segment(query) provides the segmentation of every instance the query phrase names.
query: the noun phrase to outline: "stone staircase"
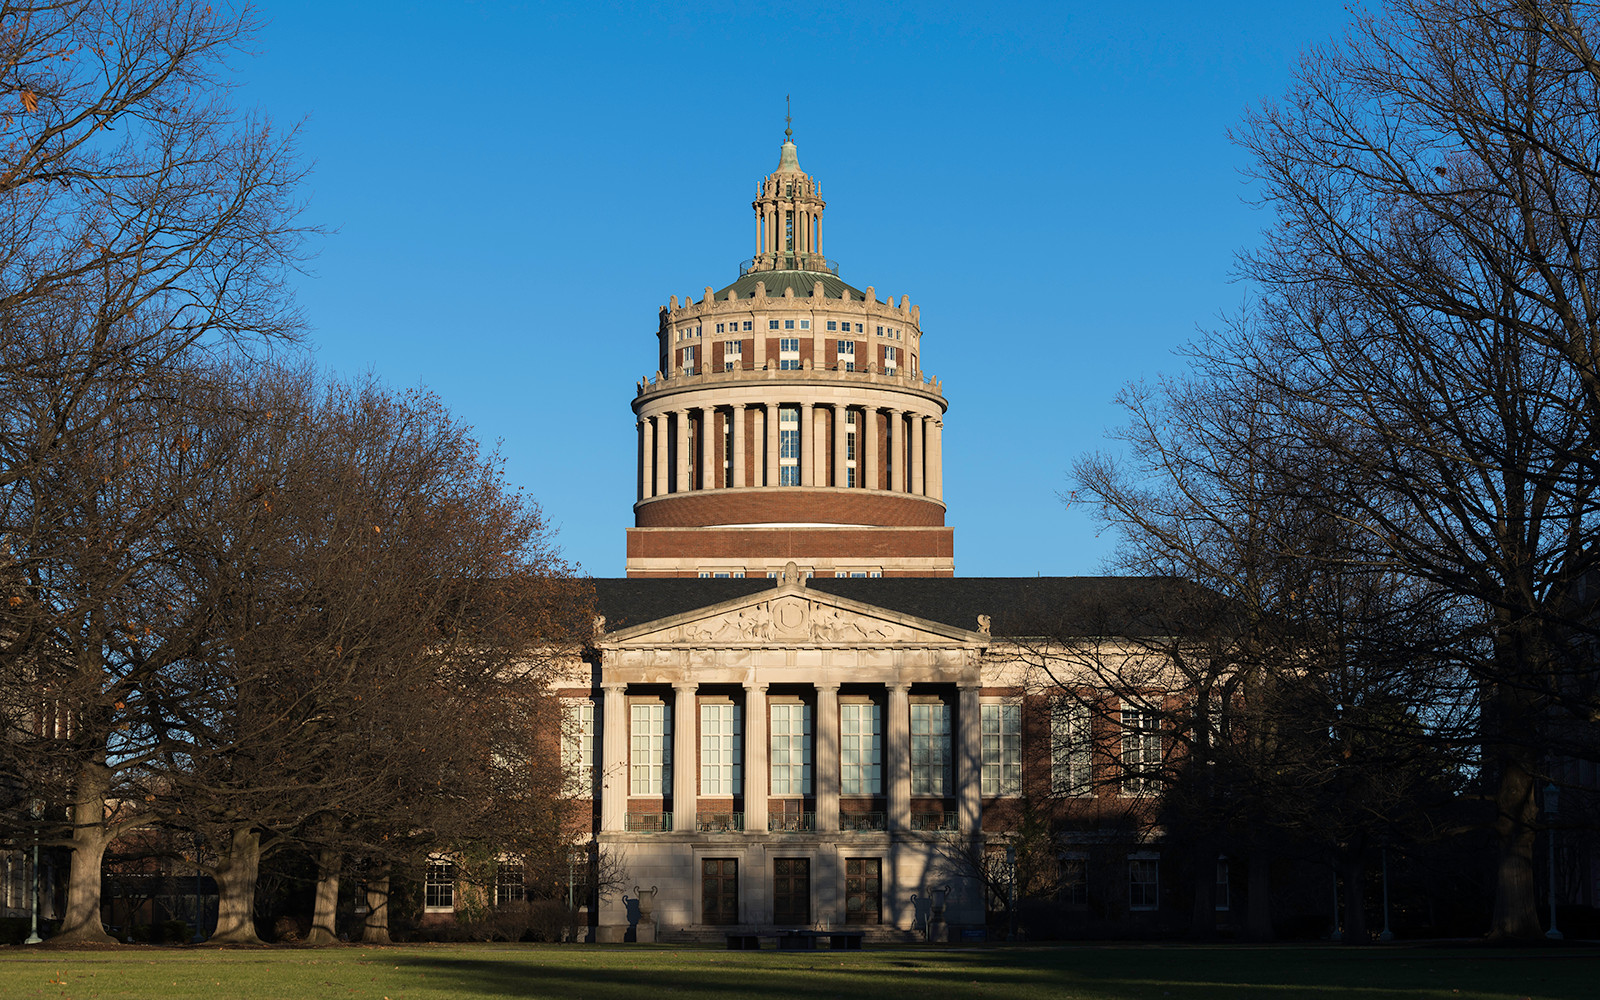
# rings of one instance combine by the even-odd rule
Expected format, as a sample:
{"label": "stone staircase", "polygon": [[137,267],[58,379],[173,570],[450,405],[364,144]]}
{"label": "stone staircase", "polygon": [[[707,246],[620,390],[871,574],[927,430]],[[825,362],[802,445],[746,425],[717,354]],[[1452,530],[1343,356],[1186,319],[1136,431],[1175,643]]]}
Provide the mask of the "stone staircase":
{"label": "stone staircase", "polygon": [[[784,928],[769,926],[735,925],[717,926],[697,925],[659,933],[657,940],[662,943],[703,945],[721,947],[725,945],[727,933],[739,933],[761,935],[763,948],[776,948],[775,938]],[[899,946],[922,943],[924,938],[920,932],[883,925],[861,925],[848,927],[849,931],[864,931],[863,943],[865,947]]]}

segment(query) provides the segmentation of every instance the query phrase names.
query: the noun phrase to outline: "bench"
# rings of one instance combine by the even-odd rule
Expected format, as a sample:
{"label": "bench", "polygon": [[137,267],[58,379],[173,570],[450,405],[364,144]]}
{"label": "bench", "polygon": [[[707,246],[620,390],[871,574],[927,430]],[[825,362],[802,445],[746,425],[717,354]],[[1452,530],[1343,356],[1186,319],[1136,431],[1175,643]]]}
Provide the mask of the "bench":
{"label": "bench", "polygon": [[817,950],[819,940],[824,938],[828,939],[830,950],[861,950],[864,938],[864,931],[843,931],[789,930],[779,933],[778,938],[779,949],[788,950]]}

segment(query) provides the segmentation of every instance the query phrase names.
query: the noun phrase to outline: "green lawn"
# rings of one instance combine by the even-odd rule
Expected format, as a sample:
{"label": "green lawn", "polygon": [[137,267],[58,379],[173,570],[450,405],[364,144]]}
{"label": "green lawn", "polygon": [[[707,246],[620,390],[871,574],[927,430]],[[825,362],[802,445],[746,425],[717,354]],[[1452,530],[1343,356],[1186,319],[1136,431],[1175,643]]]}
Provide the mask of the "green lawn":
{"label": "green lawn", "polygon": [[175,1000],[386,1000],[442,1000],[446,998],[518,998],[656,1000],[667,995],[735,1000],[773,997],[941,1000],[951,998],[1073,998],[1077,1000],[1288,1000],[1292,998],[1382,998],[1386,1000],[1590,1000],[1600,995],[1600,950],[1590,947],[1529,951],[1426,948],[1104,946],[1006,947],[943,951],[911,949],[843,953],[745,952],[634,946],[441,945],[376,948],[213,950],[130,947],[114,951],[56,952],[0,947],[0,996],[9,1000],[40,998],[171,998]]}

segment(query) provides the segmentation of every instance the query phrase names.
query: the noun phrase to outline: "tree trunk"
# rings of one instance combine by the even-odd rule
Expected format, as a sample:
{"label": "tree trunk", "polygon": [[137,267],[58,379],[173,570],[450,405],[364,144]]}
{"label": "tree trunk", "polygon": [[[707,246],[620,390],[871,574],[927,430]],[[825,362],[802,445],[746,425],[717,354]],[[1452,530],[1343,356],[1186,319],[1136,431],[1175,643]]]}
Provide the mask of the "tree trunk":
{"label": "tree trunk", "polygon": [[253,910],[257,877],[260,859],[260,834],[253,831],[241,829],[232,831],[215,873],[218,890],[218,905],[216,929],[208,944],[263,944],[255,929]]}
{"label": "tree trunk", "polygon": [[340,878],[340,853],[332,850],[319,851],[318,866],[318,879],[316,885],[313,920],[307,943],[314,946],[325,946],[337,941],[336,921]]}
{"label": "tree trunk", "polygon": [[1193,894],[1194,898],[1191,919],[1191,936],[1200,941],[1216,937],[1216,878],[1218,862],[1215,853],[1202,846],[1196,852],[1194,858]]}
{"label": "tree trunk", "polygon": [[1346,944],[1366,945],[1370,943],[1365,913],[1365,863],[1359,853],[1347,859],[1343,864],[1345,904],[1343,940]]}
{"label": "tree trunk", "polygon": [[1247,861],[1246,934],[1251,941],[1270,941],[1273,937],[1270,875],[1271,859],[1265,852],[1258,850],[1251,853]]}
{"label": "tree trunk", "polygon": [[1496,799],[1497,813],[1494,827],[1499,843],[1495,900],[1488,937],[1492,941],[1537,941],[1543,933],[1537,911],[1533,858],[1536,834],[1537,806],[1534,797],[1535,780],[1525,758],[1527,753],[1516,750],[1503,753]]}
{"label": "tree trunk", "polygon": [[110,772],[101,762],[91,762],[80,771],[76,781],[72,813],[71,857],[67,903],[61,931],[52,938],[52,943],[81,943],[114,944],[115,940],[104,929],[101,918],[103,856],[109,840],[105,824],[106,804],[110,788]]}
{"label": "tree trunk", "polygon": [[386,872],[382,877],[369,880],[366,886],[366,899],[369,910],[364,921],[362,941],[366,943],[383,944],[391,943],[388,927],[389,878]]}

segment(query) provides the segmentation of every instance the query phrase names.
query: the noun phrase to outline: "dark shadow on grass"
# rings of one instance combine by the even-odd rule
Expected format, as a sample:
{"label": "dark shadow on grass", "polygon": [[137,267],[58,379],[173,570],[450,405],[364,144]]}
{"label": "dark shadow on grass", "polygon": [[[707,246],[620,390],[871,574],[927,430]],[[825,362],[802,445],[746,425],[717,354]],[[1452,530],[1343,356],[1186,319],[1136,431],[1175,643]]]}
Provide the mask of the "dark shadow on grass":
{"label": "dark shadow on grass", "polygon": [[469,952],[394,955],[396,964],[426,972],[432,986],[451,986],[464,992],[523,998],[658,998],[664,994],[712,997],[877,998],[920,997],[1077,996],[1108,1000],[1133,1000],[1164,995],[1201,1000],[1285,1000],[1314,997],[1396,1000],[1469,1000],[1480,997],[1534,997],[1540,1000],[1593,1000],[1600,977],[1600,950],[1565,951],[1558,962],[1546,951],[1520,953],[1419,949],[1374,949],[1076,945],[1053,947],[1007,947],[954,951],[780,952],[734,953],[696,949],[644,948],[505,949],[477,954]]}

